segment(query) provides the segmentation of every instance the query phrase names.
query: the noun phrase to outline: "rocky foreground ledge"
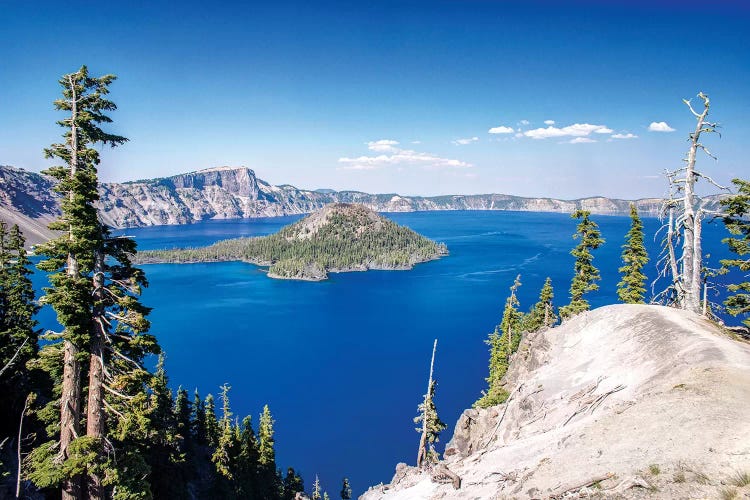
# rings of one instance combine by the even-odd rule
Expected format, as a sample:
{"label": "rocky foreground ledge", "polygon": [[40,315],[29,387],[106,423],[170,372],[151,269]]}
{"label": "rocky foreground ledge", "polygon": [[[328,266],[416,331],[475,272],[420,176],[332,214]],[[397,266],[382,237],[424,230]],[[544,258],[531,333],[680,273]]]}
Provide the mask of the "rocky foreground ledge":
{"label": "rocky foreground ledge", "polygon": [[441,464],[461,478],[461,489],[431,480],[431,474],[400,464],[391,484],[373,487],[360,498],[364,500],[437,499],[676,498],[750,498],[750,443],[750,345],[695,314],[661,306],[613,305],[586,312],[561,326],[532,334],[523,340],[509,370],[506,388],[511,394],[507,403],[484,410],[468,409],[460,417]]}

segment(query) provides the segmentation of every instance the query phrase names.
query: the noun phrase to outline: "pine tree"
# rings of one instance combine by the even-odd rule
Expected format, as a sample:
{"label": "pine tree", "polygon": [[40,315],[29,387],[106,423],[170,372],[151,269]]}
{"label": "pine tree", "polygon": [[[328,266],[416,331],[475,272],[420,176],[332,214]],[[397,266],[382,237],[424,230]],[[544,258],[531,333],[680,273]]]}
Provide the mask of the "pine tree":
{"label": "pine tree", "polygon": [[581,220],[577,227],[577,232],[573,235],[573,239],[580,239],[580,243],[569,253],[576,258],[574,269],[574,276],[572,280],[570,289],[571,301],[568,305],[560,308],[560,315],[564,320],[589,309],[591,304],[583,297],[587,292],[598,290],[599,286],[595,283],[601,279],[599,271],[593,264],[593,255],[591,251],[600,247],[605,241],[601,237],[597,224],[589,219],[590,211],[576,210],[570,217]]}
{"label": "pine tree", "polygon": [[352,495],[352,491],[348,478],[344,478],[343,481],[342,489],[340,493],[341,499],[344,500],[350,500]]}
{"label": "pine tree", "polygon": [[174,405],[174,417],[177,426],[176,431],[182,442],[181,448],[183,452],[192,446],[191,419],[191,404],[188,398],[188,394],[186,390],[180,386],[178,389]]}
{"label": "pine tree", "polygon": [[313,484],[313,489],[311,495],[311,500],[322,500],[321,488],[319,478],[317,474],[316,475],[315,480]]}
{"label": "pine tree", "polygon": [[219,438],[213,454],[212,459],[218,473],[228,479],[233,479],[233,457],[235,444],[234,435],[234,430],[232,426],[231,413],[228,393],[230,388],[226,383],[221,387],[222,417],[219,423]]}
{"label": "pine tree", "polygon": [[[105,112],[116,110],[116,104],[105,98],[115,78],[112,74],[93,79],[84,65],[77,72],[65,75],[60,80],[63,97],[54,102],[56,109],[69,113],[69,117],[58,122],[65,130],[63,143],[53,144],[45,150],[46,157],[62,160],[63,164],[49,169],[45,172],[59,181],[55,188],[61,195],[61,217],[50,225],[50,229],[62,232],[61,236],[40,246],[37,251],[46,258],[38,267],[49,273],[51,287],[45,289],[44,302],[52,305],[64,330],[58,338],[63,342],[63,361],[59,427],[60,436],[56,446],[49,444],[33,457],[32,473],[51,480],[55,475],[44,469],[57,467],[62,473],[57,475],[62,485],[63,499],[78,499],[84,496],[79,479],[85,476],[89,499],[99,499],[106,495],[102,481],[102,475],[121,477],[120,491],[127,491],[129,485],[142,486],[143,482],[129,482],[124,476],[126,470],[104,470],[115,463],[102,460],[105,448],[118,439],[106,439],[108,411],[112,429],[128,419],[127,407],[136,393],[145,389],[149,374],[141,368],[142,357],[159,351],[155,338],[146,334],[149,324],[146,318],[148,311],[136,298],[147,281],[142,272],[131,265],[131,255],[135,253],[135,243],[132,239],[112,237],[108,228],[100,223],[94,203],[98,198],[97,186],[98,144],[116,146],[126,142],[126,138],[105,132],[99,125],[112,122]],[[81,413],[84,392],[88,395],[85,433],[81,428],[84,419]],[[82,380],[82,363],[89,362],[88,383]],[[60,460],[70,460],[69,467],[59,467]],[[80,452],[75,458],[71,454],[74,449]],[[111,402],[105,402],[105,389]],[[80,435],[81,442],[72,446]]]}
{"label": "pine tree", "polygon": [[521,286],[519,274],[510,288],[511,293],[506,302],[501,322],[485,342],[490,348],[489,376],[486,380],[488,384],[488,388],[480,399],[475,402],[473,406],[484,408],[505,402],[508,396],[507,391],[502,387],[503,379],[509,366],[511,356],[517,350],[521,337],[520,329],[525,316],[516,309],[520,304],[516,296],[517,289]]}
{"label": "pine tree", "polygon": [[296,494],[304,491],[304,484],[301,477],[292,467],[288,468],[287,473],[283,481],[283,489],[282,500],[295,500]]}
{"label": "pine tree", "polygon": [[0,392],[3,396],[3,403],[0,407],[0,436],[13,436],[17,431],[18,417],[21,412],[27,398],[36,388],[27,364],[37,356],[39,334],[35,315],[39,309],[35,302],[35,295],[32,282],[29,278],[31,263],[26,253],[25,241],[18,226],[14,225],[8,233],[6,224],[0,220]]}
{"label": "pine tree", "polygon": [[275,498],[281,490],[276,471],[274,430],[273,427],[274,422],[269,408],[266,404],[260,416],[258,431],[259,447],[259,483],[261,496],[264,498]]}
{"label": "pine tree", "polygon": [[436,380],[431,380],[429,391],[425,396],[423,402],[418,405],[418,416],[414,418],[414,424],[424,424],[414,429],[421,434],[426,429],[426,451],[425,462],[434,464],[440,459],[434,448],[434,444],[438,442],[440,433],[447,428],[447,425],[441,421],[438,415],[434,401],[435,389],[437,384]]}
{"label": "pine tree", "polygon": [[638,214],[635,204],[630,204],[631,228],[627,234],[622,254],[623,266],[618,269],[623,278],[618,284],[617,292],[621,303],[638,304],[644,303],[646,290],[645,283],[647,278],[642,271],[649,259],[644,243],[643,224]]}
{"label": "pine tree", "polygon": [[206,433],[206,440],[209,447],[214,448],[217,446],[220,432],[219,426],[216,414],[214,399],[213,394],[208,394],[204,403],[205,410],[204,415],[204,426]]}
{"label": "pine tree", "polygon": [[554,311],[554,307],[553,303],[554,295],[551,279],[547,277],[540,293],[538,302],[533,306],[531,310],[523,319],[522,330],[529,332],[533,332],[538,330],[543,327],[551,327],[557,322],[557,317]]}
{"label": "pine tree", "polygon": [[196,443],[201,446],[205,446],[208,442],[206,426],[206,412],[204,400],[200,396],[197,387],[194,392],[193,410],[191,419],[192,421],[192,434]]}
{"label": "pine tree", "polygon": [[518,307],[520,303],[517,298],[516,293],[521,284],[520,278],[521,276],[519,273],[510,289],[511,293],[506,302],[500,327],[501,330],[505,336],[505,340],[508,344],[508,356],[515,352],[520,342],[521,335],[520,331],[524,314],[518,311]]}
{"label": "pine tree", "polygon": [[[723,220],[725,225],[733,237],[728,237],[722,240],[737,257],[733,259],[725,259],[721,261],[723,274],[735,269],[746,277],[750,267],[750,237],[750,223],[747,218],[750,213],[750,182],[739,179],[732,179],[737,189],[737,194],[721,201],[726,214]],[[724,302],[728,313],[734,316],[744,316],[743,324],[750,328],[750,281],[728,284],[728,289],[732,294]]]}
{"label": "pine tree", "polygon": [[[259,462],[259,454],[258,443],[251,422],[251,416],[246,416],[242,422],[242,428],[239,439],[239,454],[237,470],[237,490],[239,498],[248,499],[258,498],[258,488],[257,481]],[[287,472],[287,477],[284,483],[284,491],[287,492],[287,483],[293,480],[295,470],[290,468]],[[289,497],[293,500],[294,493]],[[289,470],[292,474],[292,477],[289,476]],[[295,491],[303,491],[303,489],[299,489]]]}

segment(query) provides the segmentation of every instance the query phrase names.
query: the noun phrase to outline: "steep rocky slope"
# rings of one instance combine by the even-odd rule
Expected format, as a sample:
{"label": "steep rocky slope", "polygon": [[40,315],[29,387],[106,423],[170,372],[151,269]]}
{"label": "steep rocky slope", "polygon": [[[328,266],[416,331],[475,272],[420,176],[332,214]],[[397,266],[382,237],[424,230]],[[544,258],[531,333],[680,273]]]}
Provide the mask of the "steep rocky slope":
{"label": "steep rocky slope", "polygon": [[[380,212],[397,212],[443,210],[507,210],[569,213],[580,207],[596,214],[628,214],[630,201],[596,197],[573,200],[561,200],[550,198],[526,198],[500,194],[456,195],[429,197],[410,197],[393,194],[370,194],[356,191],[306,190],[287,185],[273,186],[255,176],[253,170],[243,167],[219,167],[169,177],[122,183],[103,183],[100,187],[100,208],[104,222],[114,227],[133,227],[170,224],[184,224],[212,218],[225,219],[310,213],[330,203],[358,203]],[[32,233],[41,238],[47,220],[57,215],[56,197],[51,191],[52,181],[44,176],[11,167],[0,166],[0,215],[5,221],[13,218],[24,221]],[[660,204],[659,199],[642,199],[635,202],[642,215],[657,215]],[[707,205],[716,206],[716,196],[706,200]]]}
{"label": "steep rocky slope", "polygon": [[27,239],[27,244],[32,245],[49,239],[53,236],[53,232],[47,229],[47,225],[59,214],[58,200],[52,189],[54,185],[53,180],[45,176],[12,167],[0,165],[0,220],[4,221],[9,224],[18,224]]}
{"label": "steep rocky slope", "polygon": [[694,314],[660,306],[613,305],[582,314],[559,327],[529,335],[521,344],[508,373],[506,389],[512,393],[507,403],[484,410],[467,409],[457,422],[452,440],[446,446],[444,465],[462,478],[462,487],[455,491],[451,485],[432,482],[430,476],[400,464],[392,484],[373,488],[360,498],[367,500],[423,499],[578,498],[584,496],[614,498],[723,498],[750,496],[750,486],[741,486],[740,474],[750,474],[750,344],[732,339],[706,320]]}

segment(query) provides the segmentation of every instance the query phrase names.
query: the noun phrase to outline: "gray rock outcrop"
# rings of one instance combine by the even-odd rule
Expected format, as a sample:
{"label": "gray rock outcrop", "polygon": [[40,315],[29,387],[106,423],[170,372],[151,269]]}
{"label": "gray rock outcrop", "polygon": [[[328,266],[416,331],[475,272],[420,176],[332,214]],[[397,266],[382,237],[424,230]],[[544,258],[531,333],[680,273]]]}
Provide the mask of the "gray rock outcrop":
{"label": "gray rock outcrop", "polygon": [[505,379],[510,400],[493,408],[465,410],[458,422],[442,463],[462,478],[462,489],[432,482],[429,475],[401,465],[391,484],[369,489],[362,500],[428,499],[577,498],[719,498],[726,492],[750,496],[750,486],[742,486],[741,474],[750,474],[750,344],[732,337],[698,315],[662,306],[614,305],[584,313],[561,326],[529,335],[522,342]]}

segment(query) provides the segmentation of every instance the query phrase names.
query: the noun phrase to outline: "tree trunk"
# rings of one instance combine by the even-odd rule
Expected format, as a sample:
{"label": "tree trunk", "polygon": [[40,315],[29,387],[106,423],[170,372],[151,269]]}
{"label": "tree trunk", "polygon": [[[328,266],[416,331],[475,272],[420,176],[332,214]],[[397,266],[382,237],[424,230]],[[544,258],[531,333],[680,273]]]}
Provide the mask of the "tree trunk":
{"label": "tree trunk", "polygon": [[[60,455],[63,461],[68,458],[68,446],[78,436],[81,396],[80,390],[81,384],[81,370],[80,363],[77,358],[79,351],[78,347],[68,340],[64,340],[64,360],[61,401],[60,442]],[[80,478],[74,477],[62,482],[62,500],[78,500],[82,499],[79,482]]]}
{"label": "tree trunk", "polygon": [[706,116],[709,110],[707,98],[705,98],[704,112],[696,116],[697,120],[696,129],[690,137],[690,146],[686,160],[683,203],[684,217],[684,232],[682,262],[683,269],[682,278],[682,284],[684,288],[684,301],[682,308],[700,314],[701,281],[700,276],[702,257],[700,241],[701,237],[701,213],[696,214],[696,204],[694,187],[697,179],[695,168],[697,151],[700,146],[699,140]]}
{"label": "tree trunk", "polygon": [[[67,339],[64,342],[64,359],[61,404],[60,435],[60,455],[63,460],[68,459],[68,446],[78,436],[81,400],[81,367],[78,358],[80,348]],[[68,76],[72,94],[71,101],[71,129],[70,146],[71,150],[70,169],[70,175],[71,179],[75,178],[77,166],[77,98],[75,84],[71,75]],[[73,477],[62,482],[62,500],[81,500],[80,477]],[[69,277],[78,277],[78,263],[75,255],[68,254],[66,266],[66,272]],[[71,223],[69,227],[69,240],[74,241],[74,229]],[[74,201],[75,195],[72,189],[69,193],[70,202]]]}
{"label": "tree trunk", "polygon": [[[102,308],[97,302],[101,300],[101,288],[103,284],[103,257],[101,253],[97,253],[95,262],[93,282],[94,298],[95,302],[93,314],[92,329],[92,341],[90,357],[87,414],[87,423],[86,436],[95,438],[99,444],[103,444],[105,427],[105,419],[103,403],[103,385],[104,381],[103,360],[103,342],[105,333],[101,321],[96,321],[102,317]],[[88,500],[100,500],[104,498],[104,494],[101,479],[97,474],[88,470]]]}

